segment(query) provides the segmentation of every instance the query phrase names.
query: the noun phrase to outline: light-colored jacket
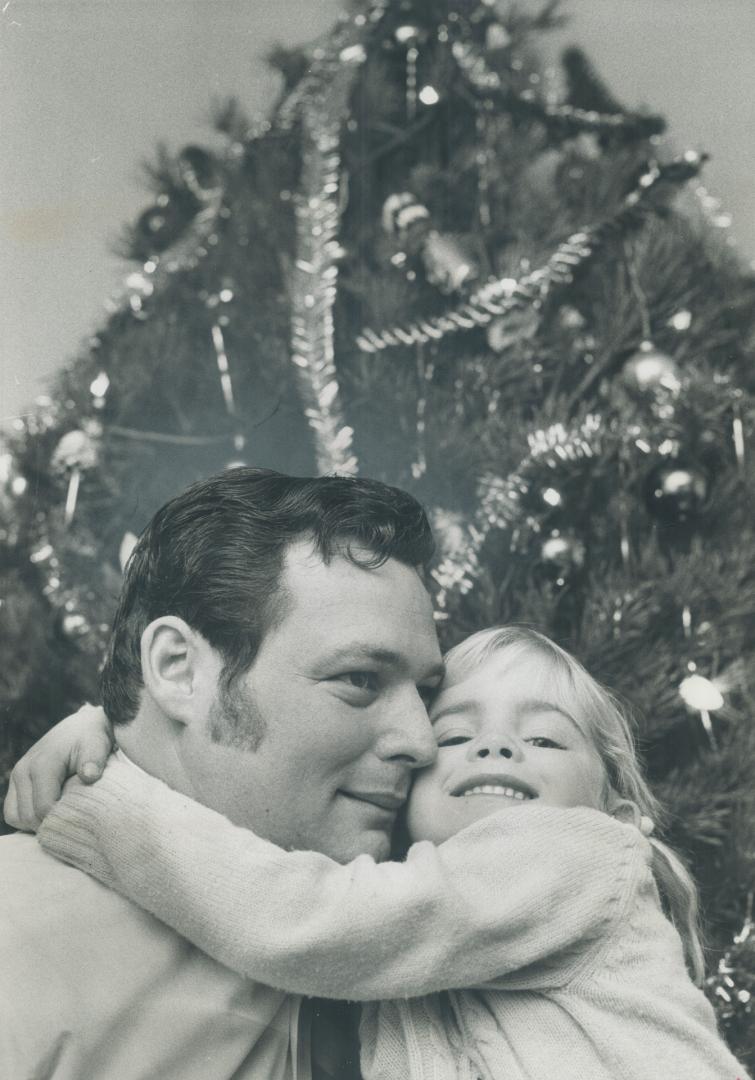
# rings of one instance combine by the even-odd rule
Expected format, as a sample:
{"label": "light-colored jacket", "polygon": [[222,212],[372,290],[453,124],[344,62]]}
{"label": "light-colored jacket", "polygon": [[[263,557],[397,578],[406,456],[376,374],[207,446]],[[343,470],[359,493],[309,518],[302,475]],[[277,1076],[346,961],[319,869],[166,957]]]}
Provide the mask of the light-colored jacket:
{"label": "light-colored jacket", "polygon": [[[45,854],[32,836],[18,834],[0,838],[0,1079],[5,1080],[288,1080],[309,1078],[309,1053],[299,1020],[300,999],[251,981],[221,965],[139,907],[83,873]],[[299,1056],[298,1074],[293,1064]]]}
{"label": "light-colored jacket", "polygon": [[40,834],[43,846],[128,895],[229,967],[289,992],[366,1001],[362,1030],[362,1069],[368,1080],[455,1080],[481,1077],[510,1080],[736,1080],[746,1075],[717,1035],[712,1007],[686,974],[679,936],[662,913],[650,866],[651,846],[638,830],[589,808],[559,809],[531,803],[509,807],[470,826],[441,845],[415,843],[404,863],[377,863],[365,854],[344,867],[315,852],[286,852],[117,761],[98,784],[69,792],[49,815]]}

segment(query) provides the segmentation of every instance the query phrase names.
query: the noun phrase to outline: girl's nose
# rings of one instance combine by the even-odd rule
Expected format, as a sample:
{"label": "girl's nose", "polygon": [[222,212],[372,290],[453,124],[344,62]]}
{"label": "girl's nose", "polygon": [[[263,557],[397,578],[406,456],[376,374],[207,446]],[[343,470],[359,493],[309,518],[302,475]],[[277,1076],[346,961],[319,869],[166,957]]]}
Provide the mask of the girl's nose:
{"label": "girl's nose", "polygon": [[509,759],[515,756],[516,749],[514,745],[513,741],[497,739],[487,739],[479,742],[471,748],[471,752],[468,757],[472,760],[483,759],[488,758],[493,760],[499,757]]}
{"label": "girl's nose", "polygon": [[[495,749],[488,747],[480,747],[477,751],[477,756],[480,758],[484,758],[495,754]],[[512,758],[512,750],[506,746],[502,746],[497,748],[497,754],[505,758]]]}

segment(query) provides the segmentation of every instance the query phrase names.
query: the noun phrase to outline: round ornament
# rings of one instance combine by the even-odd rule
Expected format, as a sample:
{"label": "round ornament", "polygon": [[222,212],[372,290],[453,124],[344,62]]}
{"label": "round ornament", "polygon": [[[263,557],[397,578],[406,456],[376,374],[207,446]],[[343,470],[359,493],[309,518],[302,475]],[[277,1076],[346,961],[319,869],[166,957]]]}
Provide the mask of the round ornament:
{"label": "round ornament", "polygon": [[570,140],[569,144],[573,149],[576,155],[584,161],[594,161],[600,158],[602,154],[602,149],[600,141],[595,132],[585,131],[580,133]]}
{"label": "round ornament", "polygon": [[567,331],[573,332],[577,332],[583,329],[586,324],[586,319],[578,309],[571,305],[562,305],[558,311],[558,322],[561,328]]}
{"label": "round ornament", "polygon": [[459,240],[453,235],[440,233],[432,227],[429,210],[410,192],[392,194],[386,199],[382,209],[381,220],[384,231],[395,238],[404,250],[395,253],[391,260],[396,265],[404,265],[407,255],[421,258],[428,281],[445,293],[455,292],[478,275],[478,267]]}
{"label": "round ornament", "polygon": [[519,343],[532,340],[535,335],[540,324],[540,316],[538,311],[532,304],[521,308],[515,308],[490,322],[486,330],[486,336],[489,347],[495,352],[500,353]]}
{"label": "round ornament", "polygon": [[554,509],[562,507],[564,502],[563,495],[558,489],[549,486],[541,491],[541,498],[546,505]]}
{"label": "round ornament", "polygon": [[64,632],[67,636],[75,638],[80,637],[88,633],[91,628],[85,616],[78,612],[68,612],[63,616],[62,625]]}
{"label": "round ornament", "polygon": [[421,30],[419,26],[408,24],[397,27],[394,33],[395,40],[399,45],[409,47],[416,47],[421,38]]}
{"label": "round ornament", "polygon": [[440,102],[440,95],[437,89],[430,84],[426,84],[418,91],[418,99],[424,106],[434,106]]}
{"label": "round ornament", "polygon": [[88,430],[76,429],[68,432],[61,438],[52,456],[51,464],[54,471],[64,473],[74,469],[87,469],[92,467],[96,464],[98,451],[97,442],[98,430],[93,427]]}
{"label": "round ornament", "polygon": [[696,468],[672,461],[665,461],[656,465],[648,475],[645,488],[646,504],[650,513],[659,521],[666,524],[684,524],[696,518],[702,508],[708,493],[708,482],[703,472]]}
{"label": "round ornament", "polygon": [[218,177],[216,164],[212,155],[201,147],[194,145],[187,145],[181,152],[178,158],[178,168],[183,181],[193,194],[203,198],[212,193],[218,186]]}
{"label": "round ornament", "polygon": [[486,27],[485,38],[485,47],[488,52],[492,52],[505,49],[510,45],[512,40],[511,35],[505,26],[497,22],[492,22]]}
{"label": "round ornament", "polygon": [[386,199],[382,209],[381,219],[383,228],[387,234],[396,236],[403,242],[418,230],[423,236],[429,224],[430,215],[429,210],[412,194],[408,192],[392,194]]}
{"label": "round ornament", "polygon": [[671,396],[676,396],[682,386],[677,365],[671,357],[657,348],[651,341],[643,341],[636,352],[627,359],[622,370],[622,380],[627,389],[640,395],[665,393]]}
{"label": "round ornament", "polygon": [[572,575],[584,565],[586,551],[584,543],[576,536],[559,532],[551,535],[543,541],[540,550],[540,560],[541,566],[547,578],[554,581],[558,586],[563,586]]}
{"label": "round ornament", "polygon": [[694,672],[684,678],[679,686],[679,693],[686,705],[694,711],[716,711],[724,705],[724,699],[718,687],[710,680]]}
{"label": "round ornament", "polygon": [[450,235],[445,235],[432,230],[427,236],[423,246],[422,257],[428,280],[444,293],[452,293],[462,288],[478,274],[477,267],[457,239]]}
{"label": "round ornament", "polygon": [[362,64],[367,58],[367,54],[364,47],[360,42],[346,47],[339,52],[339,59],[341,63],[348,66]]}
{"label": "round ornament", "polygon": [[687,309],[681,309],[673,315],[668,321],[668,325],[679,332],[684,332],[690,328],[692,321],[692,313]]}
{"label": "round ornament", "polygon": [[166,250],[179,239],[195,216],[196,212],[195,200],[190,200],[187,192],[187,198],[182,200],[163,195],[159,202],[142,213],[137,221],[135,229],[140,251],[146,254],[156,254]]}

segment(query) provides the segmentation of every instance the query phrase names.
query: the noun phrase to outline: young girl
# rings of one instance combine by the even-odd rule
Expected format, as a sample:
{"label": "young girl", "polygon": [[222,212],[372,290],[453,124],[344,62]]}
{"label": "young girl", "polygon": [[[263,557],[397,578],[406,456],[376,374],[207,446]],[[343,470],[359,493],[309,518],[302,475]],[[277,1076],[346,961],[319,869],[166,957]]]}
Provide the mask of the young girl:
{"label": "young girl", "polygon": [[638,768],[628,723],[612,697],[569,655],[540,634],[520,627],[479,632],[447,655],[447,677],[430,713],[439,745],[437,761],[417,776],[405,820],[412,845],[404,862],[377,863],[365,854],[344,867],[315,852],[286,852],[171,790],[127,762],[114,760],[99,783],[70,791],[45,819],[40,835],[45,848],[120,890],[233,970],[291,993],[363,1000],[362,1071],[367,1080],[479,1080],[648,1080],[735,1080],[746,1075],[716,1034],[713,1010],[686,970],[699,983],[702,973],[694,888],[679,860],[651,834],[659,809]]}

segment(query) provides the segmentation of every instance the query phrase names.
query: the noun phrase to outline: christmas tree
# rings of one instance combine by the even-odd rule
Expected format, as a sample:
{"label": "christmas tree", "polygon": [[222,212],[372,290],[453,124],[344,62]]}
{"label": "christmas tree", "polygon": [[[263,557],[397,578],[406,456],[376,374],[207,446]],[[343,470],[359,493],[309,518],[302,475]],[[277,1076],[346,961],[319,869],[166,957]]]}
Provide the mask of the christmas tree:
{"label": "christmas tree", "polygon": [[755,949],[751,927],[755,752],[752,714],[753,521],[747,497],[752,462],[755,289],[731,250],[701,180],[704,156],[665,143],[663,118],[622,108],[578,49],[567,51],[558,72],[539,63],[538,39],[560,20],[554,2],[534,13],[484,0],[373,0],[353,7],[322,42],[271,56],[285,86],[269,120],[252,124],[232,101],[216,117],[225,152],[189,145],[175,156],[161,150],[150,171],[152,201],[122,239],[133,268],[102,326],[60,375],[50,397],[5,440],[1,494],[3,727],[0,768],[6,777],[12,763],[49,725],[96,692],[97,670],[124,564],[135,537],[157,507],[191,481],[242,461],[297,473],[358,472],[406,487],[429,507],[441,550],[434,571],[439,632],[447,646],[484,625],[522,620],[552,635],[638,708],[640,746],[655,790],[670,809],[666,836],[688,858],[701,888],[709,940],[710,992],[735,1051],[753,1062],[749,990],[755,981]]}

